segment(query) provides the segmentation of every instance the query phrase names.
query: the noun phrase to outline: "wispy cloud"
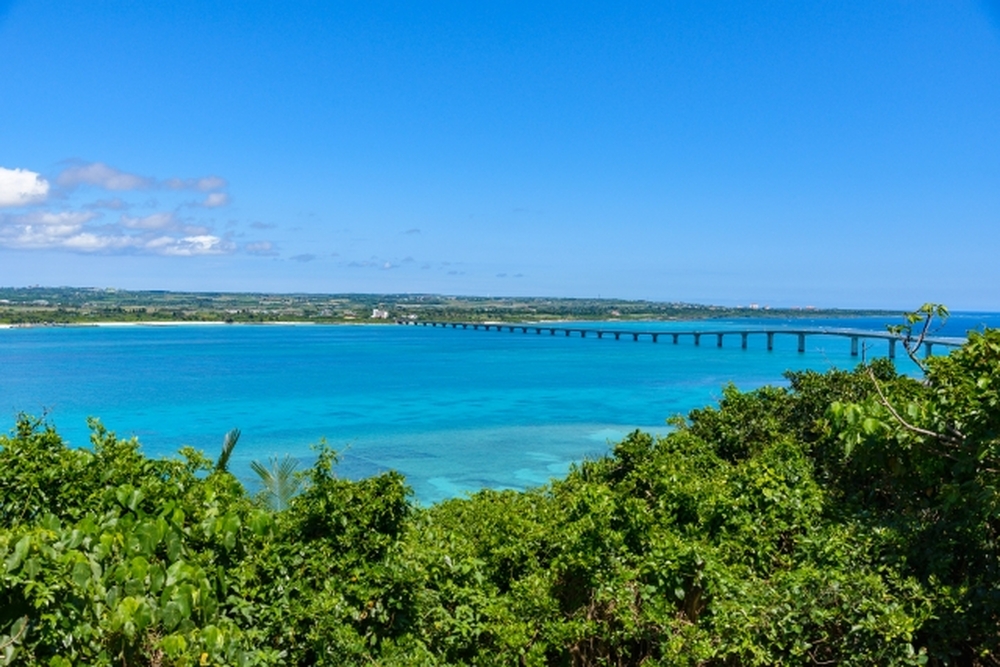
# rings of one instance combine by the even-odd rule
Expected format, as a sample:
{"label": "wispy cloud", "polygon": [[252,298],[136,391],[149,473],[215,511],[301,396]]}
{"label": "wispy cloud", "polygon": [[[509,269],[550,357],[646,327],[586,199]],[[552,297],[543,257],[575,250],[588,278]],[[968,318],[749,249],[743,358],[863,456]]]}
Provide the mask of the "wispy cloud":
{"label": "wispy cloud", "polygon": [[277,245],[269,241],[261,241],[259,242],[253,242],[245,244],[243,247],[244,252],[252,255],[263,256],[277,256],[279,253]]}
{"label": "wispy cloud", "polygon": [[416,261],[411,257],[407,257],[401,260],[395,259],[386,259],[373,256],[364,260],[356,260],[348,262],[346,266],[350,268],[366,268],[382,270],[390,270],[399,268],[403,264],[408,264]]}
{"label": "wispy cloud", "polygon": [[19,207],[44,202],[49,195],[50,185],[40,174],[24,169],[17,168],[11,169],[0,167],[0,207]]}
{"label": "wispy cloud", "polygon": [[200,205],[206,208],[215,208],[227,205],[230,203],[230,198],[228,194],[223,192],[211,192]]}
{"label": "wispy cloud", "polygon": [[417,228],[410,228],[404,232],[404,234],[409,235],[416,235],[421,234],[421,229]]}
{"label": "wispy cloud", "polygon": [[125,172],[99,162],[93,163],[77,164],[67,168],[60,173],[56,180],[61,187],[71,189],[83,185],[89,185],[112,191],[127,191],[149,189],[155,184],[154,179]]}
{"label": "wispy cloud", "polygon": [[169,212],[160,212],[148,216],[140,217],[131,217],[123,214],[120,219],[120,224],[128,229],[145,230],[153,230],[174,228],[178,224],[173,213]]}
{"label": "wispy cloud", "polygon": [[209,177],[180,179],[181,178],[170,178],[162,181],[162,186],[172,190],[195,190],[203,192],[207,192],[224,188],[227,186],[227,181],[221,177],[215,176],[207,176]]}
{"label": "wispy cloud", "polygon": [[115,198],[98,200],[85,205],[84,207],[90,209],[98,209],[125,210],[131,208],[132,204],[127,202],[116,196]]}
{"label": "wispy cloud", "polygon": [[309,253],[300,254],[289,257],[290,260],[298,262],[303,263],[311,262],[317,259],[316,255]]}
{"label": "wispy cloud", "polygon": [[[59,186],[66,189],[71,189],[87,185],[111,191],[131,191],[157,189],[211,192],[223,189],[227,186],[227,181],[219,176],[210,176],[194,178],[184,178],[172,177],[160,180],[154,178],[126,172],[101,162],[77,162],[66,168],[57,176],[56,181]],[[205,204],[216,207],[222,203]],[[212,199],[211,194],[206,202]]]}

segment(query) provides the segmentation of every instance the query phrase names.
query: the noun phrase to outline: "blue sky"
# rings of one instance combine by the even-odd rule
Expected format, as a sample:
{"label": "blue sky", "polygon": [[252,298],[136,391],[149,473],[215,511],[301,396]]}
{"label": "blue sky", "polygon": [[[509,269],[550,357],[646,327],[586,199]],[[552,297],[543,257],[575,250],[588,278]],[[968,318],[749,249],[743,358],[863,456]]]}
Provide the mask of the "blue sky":
{"label": "blue sky", "polygon": [[652,3],[524,2],[66,2],[0,0],[0,286],[67,285],[152,289],[592,296],[780,306],[909,307],[936,300],[956,309],[1000,309],[1000,3],[995,0],[878,2],[666,2]]}

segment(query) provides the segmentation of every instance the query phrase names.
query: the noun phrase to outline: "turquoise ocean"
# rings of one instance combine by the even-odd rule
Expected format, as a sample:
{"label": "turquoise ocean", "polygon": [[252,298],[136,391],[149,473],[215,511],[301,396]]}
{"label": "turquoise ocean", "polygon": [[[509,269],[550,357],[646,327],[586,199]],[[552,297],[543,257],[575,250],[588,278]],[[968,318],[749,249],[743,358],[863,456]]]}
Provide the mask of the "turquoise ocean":
{"label": "turquoise ocean", "polygon": [[[851,368],[861,359],[850,356],[850,340],[841,337],[809,336],[805,353],[797,352],[795,335],[776,336],[774,352],[766,352],[764,336],[750,336],[748,350],[740,349],[739,336],[727,337],[721,349],[712,335],[696,346],[686,337],[678,342],[587,337],[390,325],[183,325],[19,328],[0,329],[0,430],[10,430],[19,412],[45,416],[72,445],[88,445],[87,416],[96,417],[120,436],[138,437],[147,455],[173,456],[182,445],[191,445],[216,457],[225,432],[237,426],[243,432],[230,468],[252,487],[249,462],[290,453],[306,468],[315,459],[311,445],[323,439],[342,455],[337,474],[355,479],[393,468],[404,474],[418,501],[425,504],[485,488],[527,488],[565,474],[572,463],[608,452],[609,446],[635,428],[665,434],[667,418],[715,402],[728,382],[742,389],[784,383],[784,370]],[[574,328],[656,331],[727,330],[775,328],[840,327],[881,331],[899,318],[752,320],[641,323],[572,323]],[[1000,313],[956,313],[937,335],[960,336],[970,329],[1000,325]],[[887,342],[871,341],[866,356],[886,356]],[[918,372],[901,351],[896,362],[902,372]]]}

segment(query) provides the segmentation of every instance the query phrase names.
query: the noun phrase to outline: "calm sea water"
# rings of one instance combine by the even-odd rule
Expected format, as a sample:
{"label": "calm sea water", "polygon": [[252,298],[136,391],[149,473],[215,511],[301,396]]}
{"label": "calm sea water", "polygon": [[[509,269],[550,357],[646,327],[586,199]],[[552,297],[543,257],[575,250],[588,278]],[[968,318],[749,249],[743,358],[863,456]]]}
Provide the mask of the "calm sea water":
{"label": "calm sea water", "polygon": [[[572,462],[607,452],[610,444],[635,428],[666,433],[665,418],[715,401],[728,381],[743,389],[783,382],[783,370],[854,366],[847,338],[809,337],[805,354],[797,353],[795,336],[777,336],[775,351],[767,353],[763,336],[751,337],[748,351],[740,349],[738,337],[728,339],[720,350],[709,337],[698,347],[683,338],[680,343],[604,339],[398,326],[151,326],[0,329],[0,414],[10,429],[17,413],[45,414],[72,445],[88,444],[87,416],[96,416],[121,436],[137,436],[148,455],[173,455],[181,445],[190,444],[215,457],[225,432],[239,426],[243,434],[230,468],[250,483],[249,462],[290,453],[305,467],[314,460],[310,445],[324,439],[343,455],[337,473],[354,479],[392,468],[404,473],[418,500],[426,504],[482,488],[526,488],[565,474]],[[774,327],[775,321],[732,321],[614,324],[615,329],[674,330]],[[962,335],[969,328],[1000,325],[999,314],[957,314],[939,335]],[[865,318],[846,320],[800,320],[778,323],[784,327],[831,326],[884,330],[885,319]],[[868,355],[886,355],[885,341],[873,343]],[[899,359],[900,370],[915,371],[908,360]]]}

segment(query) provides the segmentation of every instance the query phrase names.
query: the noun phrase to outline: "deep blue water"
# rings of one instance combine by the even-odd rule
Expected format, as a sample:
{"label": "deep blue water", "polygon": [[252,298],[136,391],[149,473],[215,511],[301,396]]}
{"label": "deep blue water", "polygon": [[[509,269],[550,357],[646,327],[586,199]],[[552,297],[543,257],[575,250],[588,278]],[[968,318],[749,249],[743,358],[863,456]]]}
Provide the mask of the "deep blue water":
{"label": "deep blue water", "polygon": [[[0,329],[0,412],[9,430],[18,411],[46,415],[74,446],[88,443],[87,416],[96,416],[121,436],[137,435],[148,455],[171,455],[187,443],[216,456],[224,433],[235,426],[244,432],[230,467],[249,481],[249,461],[288,452],[308,466],[313,458],[310,445],[324,438],[343,455],[338,473],[354,479],[391,468],[404,472],[419,501],[427,503],[482,488],[525,488],[564,474],[572,462],[606,452],[609,444],[636,428],[665,433],[665,418],[715,401],[728,381],[744,389],[781,382],[784,369],[853,367],[847,338],[809,337],[806,354],[797,354],[794,336],[777,336],[774,352],[765,351],[763,336],[751,337],[748,350],[741,350],[737,336],[718,349],[712,336],[696,348],[688,338],[679,343],[586,338],[386,325],[382,326],[151,326]],[[615,329],[674,330],[775,327],[774,320],[615,324]],[[1000,325],[1000,314],[956,314],[938,335],[962,335],[969,328]],[[787,327],[826,326],[884,330],[885,319],[789,321]],[[885,355],[887,343],[874,342],[868,355]],[[900,370],[916,372],[909,360],[898,359]]]}

